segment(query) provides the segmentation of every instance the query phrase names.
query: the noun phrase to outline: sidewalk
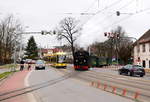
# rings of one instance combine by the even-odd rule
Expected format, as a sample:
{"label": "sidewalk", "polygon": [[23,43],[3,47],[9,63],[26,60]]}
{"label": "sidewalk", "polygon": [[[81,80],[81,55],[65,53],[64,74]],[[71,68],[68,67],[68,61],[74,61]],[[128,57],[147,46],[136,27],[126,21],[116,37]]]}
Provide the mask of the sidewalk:
{"label": "sidewalk", "polygon": [[[1,84],[0,85],[0,94],[14,90],[20,88],[24,88],[25,87],[24,82],[24,80],[26,76],[29,71],[26,70],[26,69],[23,71],[17,72],[12,75],[12,76],[8,78]],[[3,101],[4,102],[29,102],[28,98],[26,94],[22,95],[8,99]],[[4,97],[0,96],[0,99]]]}

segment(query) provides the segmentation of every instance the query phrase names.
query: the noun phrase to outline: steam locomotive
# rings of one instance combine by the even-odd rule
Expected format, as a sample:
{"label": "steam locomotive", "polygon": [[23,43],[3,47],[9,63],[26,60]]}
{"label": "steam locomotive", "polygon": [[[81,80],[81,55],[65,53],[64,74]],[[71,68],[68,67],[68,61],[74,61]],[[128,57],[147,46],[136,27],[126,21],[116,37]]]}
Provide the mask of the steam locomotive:
{"label": "steam locomotive", "polygon": [[86,51],[80,50],[82,51],[76,51],[74,55],[74,69],[77,70],[88,70],[89,68],[89,53]]}

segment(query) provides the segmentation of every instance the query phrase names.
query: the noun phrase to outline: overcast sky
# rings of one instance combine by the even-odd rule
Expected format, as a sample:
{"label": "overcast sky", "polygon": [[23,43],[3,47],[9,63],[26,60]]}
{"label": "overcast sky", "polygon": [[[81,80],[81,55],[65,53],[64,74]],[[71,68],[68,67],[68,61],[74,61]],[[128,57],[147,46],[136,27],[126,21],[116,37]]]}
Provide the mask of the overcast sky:
{"label": "overcast sky", "polygon": [[[98,0],[0,0],[0,19],[8,15],[8,14],[12,14],[17,18],[19,18],[23,25],[29,27],[25,29],[27,30],[25,31],[31,31],[52,30],[56,27],[60,20],[61,20],[65,17],[70,16],[75,17],[75,18],[80,20],[82,24],[84,24],[83,28],[82,35],[78,40],[78,44],[81,46],[86,46],[96,41],[102,42],[103,41],[107,39],[108,38],[104,37],[104,34],[102,33],[110,31],[112,29],[116,28],[118,25],[123,27],[123,28],[128,34],[128,36],[130,36],[138,38],[143,35],[143,33],[150,29],[150,1],[148,0],[99,0],[99,4],[98,5]],[[48,36],[35,36],[36,42],[43,47],[48,46],[48,47],[53,46],[60,45],[55,38],[56,37]],[[96,13],[95,15],[91,15],[85,16],[78,15],[78,13],[82,13],[85,12]],[[116,16],[116,11],[120,11],[121,15],[120,16]],[[29,37],[24,35],[24,42],[26,42]],[[73,13],[73,15],[68,15],[64,13]],[[64,41],[61,42],[64,43]]]}

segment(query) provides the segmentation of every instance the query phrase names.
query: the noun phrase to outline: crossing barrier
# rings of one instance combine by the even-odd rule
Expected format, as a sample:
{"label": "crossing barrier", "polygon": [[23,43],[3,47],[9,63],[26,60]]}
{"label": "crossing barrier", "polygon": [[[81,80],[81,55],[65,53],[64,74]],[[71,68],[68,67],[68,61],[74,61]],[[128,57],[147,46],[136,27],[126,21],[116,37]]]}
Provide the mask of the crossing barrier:
{"label": "crossing barrier", "polygon": [[98,82],[94,82],[92,81],[90,85],[93,87],[100,89],[102,89],[104,91],[110,92],[114,94],[129,98],[134,100],[138,100],[140,102],[139,97],[140,97],[140,93],[138,92],[130,92],[132,91],[125,89],[127,88],[122,89],[115,86],[110,86],[107,84],[102,83]]}
{"label": "crossing barrier", "polygon": [[112,85],[112,93],[115,94],[116,94],[116,87],[113,87]]}
{"label": "crossing barrier", "polygon": [[135,93],[134,99],[137,99],[139,96],[139,94],[140,93],[136,92]]}
{"label": "crossing barrier", "polygon": [[127,90],[125,89],[123,89],[122,94],[122,96],[126,96]]}

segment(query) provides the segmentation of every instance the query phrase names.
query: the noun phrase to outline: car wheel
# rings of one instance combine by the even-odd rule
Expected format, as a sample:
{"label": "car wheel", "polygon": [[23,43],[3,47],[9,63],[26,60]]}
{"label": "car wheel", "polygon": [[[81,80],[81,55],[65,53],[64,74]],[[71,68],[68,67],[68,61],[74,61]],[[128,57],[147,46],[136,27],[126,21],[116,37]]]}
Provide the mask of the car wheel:
{"label": "car wheel", "polygon": [[130,72],[130,76],[133,76],[135,74],[132,72]]}
{"label": "car wheel", "polygon": [[143,77],[143,75],[140,75],[140,77]]}
{"label": "car wheel", "polygon": [[122,73],[123,72],[119,71],[119,75],[122,75]]}

